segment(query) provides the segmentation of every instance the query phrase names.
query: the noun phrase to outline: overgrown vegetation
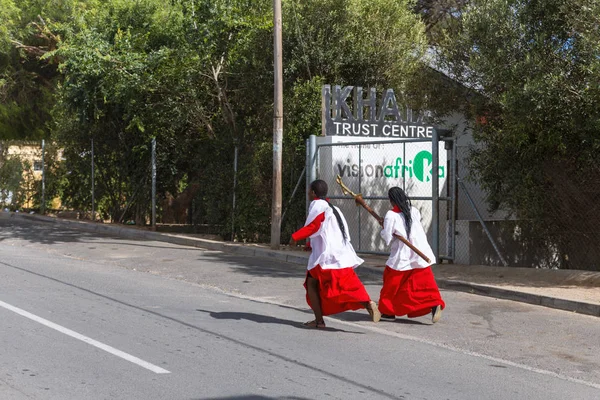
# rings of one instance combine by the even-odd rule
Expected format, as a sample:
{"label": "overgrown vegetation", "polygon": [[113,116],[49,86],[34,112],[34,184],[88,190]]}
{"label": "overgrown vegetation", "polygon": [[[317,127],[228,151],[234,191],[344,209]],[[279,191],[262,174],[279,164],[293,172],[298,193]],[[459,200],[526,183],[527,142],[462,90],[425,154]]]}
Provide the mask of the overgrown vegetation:
{"label": "overgrown vegetation", "polygon": [[[94,142],[97,206],[104,219],[147,221],[150,202],[150,142],[157,138],[159,200],[165,220],[219,226],[227,234],[231,226],[234,146],[239,147],[239,171],[235,234],[241,240],[265,240],[269,232],[271,177],[273,76],[272,71],[272,4],[270,0],[107,0],[0,0],[0,140],[45,139],[64,149],[64,163],[49,160],[49,191],[70,208],[90,209],[91,142]],[[592,0],[415,0],[284,0],[284,201],[288,200],[304,166],[305,142],[308,135],[320,132],[320,88],[326,83],[395,88],[404,101],[440,115],[459,110],[472,121],[478,151],[473,153],[472,165],[479,183],[489,193],[490,209],[505,209],[521,220],[530,221],[533,239],[557,255],[560,267],[598,266],[599,254],[579,248],[596,249],[600,233],[596,198],[600,195],[599,164],[600,130],[600,4]],[[283,239],[303,222],[305,198],[299,193],[286,214]],[[3,194],[16,179],[17,162],[3,162]],[[422,61],[434,54],[435,66],[453,79],[447,79]]]}

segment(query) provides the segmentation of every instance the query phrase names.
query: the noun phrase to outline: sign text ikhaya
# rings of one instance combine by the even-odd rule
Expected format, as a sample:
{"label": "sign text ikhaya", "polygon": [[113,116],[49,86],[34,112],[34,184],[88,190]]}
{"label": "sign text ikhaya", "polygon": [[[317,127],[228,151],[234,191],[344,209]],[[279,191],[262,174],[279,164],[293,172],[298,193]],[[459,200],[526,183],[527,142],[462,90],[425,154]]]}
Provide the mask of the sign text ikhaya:
{"label": "sign text ikhaya", "polygon": [[[377,94],[375,88],[371,88],[365,95],[362,87],[344,86],[333,86],[333,92],[330,85],[324,85],[322,90],[323,114],[323,134],[330,136],[368,137],[407,138],[431,138],[436,128],[412,121],[412,110],[407,110],[402,117],[395,96],[393,89],[387,89],[381,101],[377,101]],[[352,93],[352,109],[348,102],[349,98]]]}

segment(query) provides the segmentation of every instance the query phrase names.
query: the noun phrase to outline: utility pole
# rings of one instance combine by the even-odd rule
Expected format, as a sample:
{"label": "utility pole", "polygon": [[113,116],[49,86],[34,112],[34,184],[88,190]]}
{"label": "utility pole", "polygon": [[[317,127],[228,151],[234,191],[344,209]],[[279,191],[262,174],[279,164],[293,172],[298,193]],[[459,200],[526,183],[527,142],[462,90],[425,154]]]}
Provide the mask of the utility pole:
{"label": "utility pole", "polygon": [[273,190],[271,224],[271,249],[278,249],[280,244],[281,228],[282,198],[282,149],[283,127],[283,87],[282,64],[282,11],[281,0],[273,0],[274,14],[274,106],[273,133]]}
{"label": "utility pole", "polygon": [[156,186],[157,182],[156,177],[157,179],[156,150],[156,137],[153,137],[151,144],[151,158],[152,180],[152,214],[151,219],[152,230],[156,232]]}
{"label": "utility pole", "polygon": [[41,210],[41,214],[44,215],[45,213],[45,179],[46,175],[45,170],[45,141],[43,138],[42,143],[42,156],[41,160],[42,166],[42,191]]}
{"label": "utility pole", "polygon": [[91,217],[93,222],[95,222],[95,179],[94,158],[94,141],[92,137],[91,142],[91,184],[92,206],[92,215]]}

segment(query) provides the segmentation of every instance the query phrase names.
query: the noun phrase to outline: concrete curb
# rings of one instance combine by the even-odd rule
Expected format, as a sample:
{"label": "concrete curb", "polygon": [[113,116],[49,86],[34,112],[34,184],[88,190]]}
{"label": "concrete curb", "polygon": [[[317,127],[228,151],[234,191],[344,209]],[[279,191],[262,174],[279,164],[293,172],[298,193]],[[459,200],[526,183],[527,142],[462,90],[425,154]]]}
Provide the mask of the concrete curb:
{"label": "concrete curb", "polygon": [[[277,251],[256,246],[222,242],[206,239],[140,230],[131,227],[109,225],[73,220],[65,220],[46,216],[0,212],[0,218],[19,218],[55,224],[84,231],[107,234],[111,234],[130,239],[153,240],[175,244],[220,251],[232,254],[277,259],[275,260],[304,265],[308,262],[309,255],[298,251],[295,255],[285,251]],[[536,305],[600,317],[600,305],[557,298],[505,289],[497,287],[478,284],[462,281],[437,278],[438,284],[441,288]],[[381,275],[383,270],[363,263],[362,268],[376,275]]]}
{"label": "concrete curb", "polygon": [[531,293],[521,292],[490,286],[455,280],[440,279],[436,279],[441,288],[465,292],[485,296],[515,301],[557,309],[574,312],[582,314],[600,317],[600,305],[545,296]]}

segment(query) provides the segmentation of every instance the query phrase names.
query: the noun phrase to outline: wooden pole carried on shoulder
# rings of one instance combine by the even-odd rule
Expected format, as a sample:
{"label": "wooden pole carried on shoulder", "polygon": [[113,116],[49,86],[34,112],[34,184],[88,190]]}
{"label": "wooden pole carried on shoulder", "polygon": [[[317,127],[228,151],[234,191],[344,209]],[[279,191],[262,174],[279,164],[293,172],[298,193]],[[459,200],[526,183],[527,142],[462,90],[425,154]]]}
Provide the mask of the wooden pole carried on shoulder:
{"label": "wooden pole carried on shoulder", "polygon": [[[337,175],[336,181],[340,186],[344,195],[349,195],[353,197],[355,201],[357,206],[361,206],[371,214],[379,223],[383,228],[384,219],[380,216],[371,208],[367,205],[361,194],[356,194],[351,191],[343,182],[340,176],[341,175]],[[393,236],[405,244],[424,260],[429,263],[431,263],[431,260],[404,237],[393,232]]]}

